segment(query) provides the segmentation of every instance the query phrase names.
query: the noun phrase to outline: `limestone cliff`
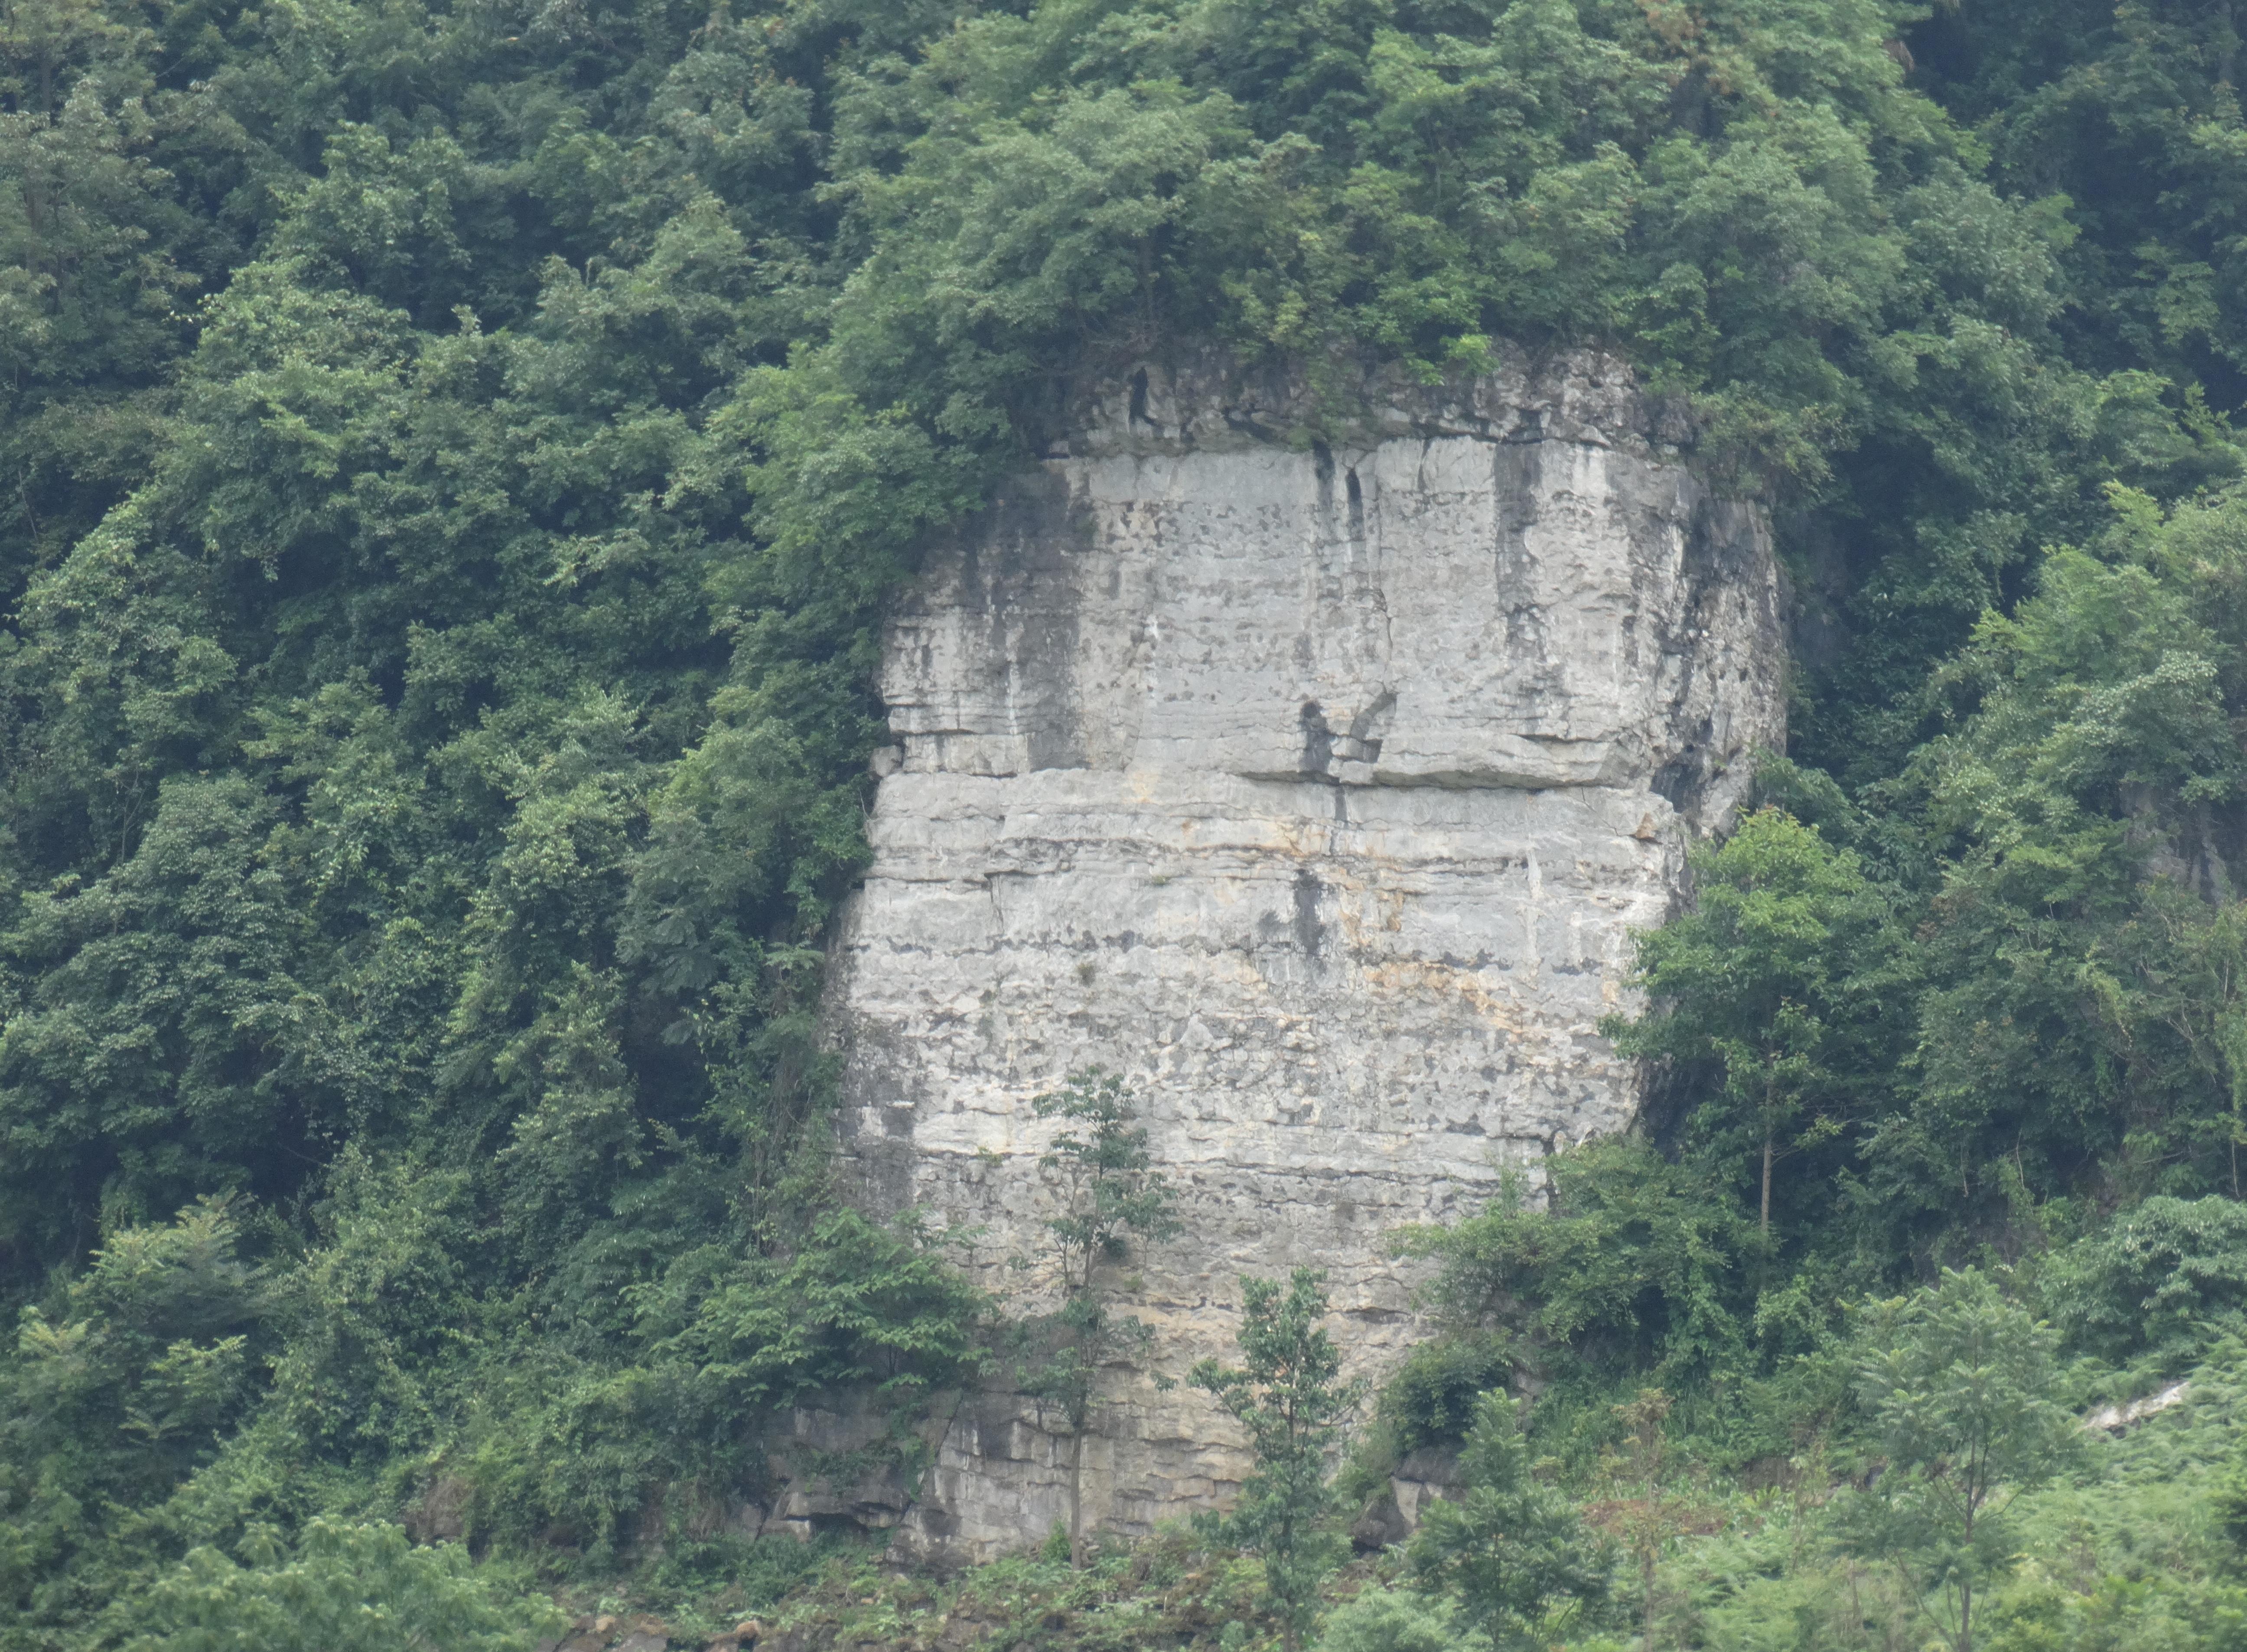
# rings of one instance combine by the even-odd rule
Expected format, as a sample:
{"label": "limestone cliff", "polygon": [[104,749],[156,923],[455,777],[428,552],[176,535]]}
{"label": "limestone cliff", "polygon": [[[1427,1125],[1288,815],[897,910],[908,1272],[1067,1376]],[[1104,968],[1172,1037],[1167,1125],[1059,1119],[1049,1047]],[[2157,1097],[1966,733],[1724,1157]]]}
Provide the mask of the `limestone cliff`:
{"label": "limestone cliff", "polygon": [[[1129,1532],[1224,1498],[1246,1467],[1236,1436],[1199,1393],[1153,1386],[1207,1352],[1233,1355],[1239,1274],[1313,1263],[1328,1271],[1340,1338],[1362,1369],[1393,1362],[1414,1335],[1409,1276],[1384,1240],[1393,1228],[1472,1210],[1507,1165],[1629,1121],[1638,1080],[1595,1030],[1623,1000],[1630,931],[1660,922],[1681,892],[1686,843],[1737,805],[1755,752],[1783,739],[1782,612],[1766,523],[1755,508],[1715,497],[1669,445],[1622,365],[1578,355],[1442,391],[1378,392],[1358,438],[1300,447],[1281,439],[1301,412],[1292,385],[1148,368],[1088,405],[1076,435],[934,556],[891,625],[883,682],[895,736],[871,824],[875,861],[845,922],[831,998],[845,1059],[846,1148],[871,1198],[964,1230],[994,1287],[1017,1288],[1002,1260],[1034,1248],[1047,1191],[1028,1098],[1089,1062],[1128,1074],[1181,1204],[1186,1235],[1134,1264],[1127,1307],[1159,1328],[1144,1369],[1113,1370],[1087,1447],[1087,1523]],[[1029,1406],[996,1389],[958,1406],[907,1531],[922,1548],[970,1559],[1040,1538],[1065,1511],[1066,1450]]]}

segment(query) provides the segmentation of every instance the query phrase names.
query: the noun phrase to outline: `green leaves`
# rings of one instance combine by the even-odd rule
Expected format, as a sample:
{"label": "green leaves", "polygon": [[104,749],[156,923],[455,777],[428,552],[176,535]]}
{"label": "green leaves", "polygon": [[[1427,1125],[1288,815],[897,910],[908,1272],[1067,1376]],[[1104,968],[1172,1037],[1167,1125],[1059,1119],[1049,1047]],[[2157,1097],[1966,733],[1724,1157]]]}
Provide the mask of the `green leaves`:
{"label": "green leaves", "polygon": [[1458,1465],[1464,1485],[1460,1495],[1429,1503],[1408,1549],[1410,1565],[1420,1587],[1451,1596],[1463,1625],[1488,1636],[1499,1649],[1541,1648],[1576,1630],[1605,1603],[1608,1589],[1608,1556],[1584,1528],[1568,1497],[1533,1479],[1514,1399],[1495,1389],[1482,1396]]}
{"label": "green leaves", "polygon": [[1133,1124],[1132,1098],[1121,1076],[1096,1066],[1069,1074],[1062,1089],[1033,1097],[1035,1116],[1062,1121],[1039,1163],[1054,1176],[1058,1212],[1042,1222],[1051,1243],[1047,1254],[1019,1259],[1024,1268],[1048,1265],[1060,1302],[1042,1321],[1021,1327],[1036,1349],[1018,1376],[1024,1392],[1060,1412],[1071,1440],[1070,1547],[1072,1563],[1082,1569],[1086,1561],[1081,1495],[1082,1441],[1089,1423],[1102,1367],[1124,1352],[1142,1350],[1153,1331],[1135,1316],[1117,1319],[1111,1306],[1112,1288],[1101,1272],[1128,1260],[1133,1245],[1159,1244],[1181,1232],[1169,1177],[1153,1167],[1145,1128]]}
{"label": "green leaves", "polygon": [[1544,1210],[1533,1207],[1526,1182],[1516,1178],[1483,1212],[1451,1227],[1408,1234],[1409,1247],[1442,1260],[1434,1299],[1454,1327],[1472,1328],[1492,1319],[1524,1337],[1520,1357],[1540,1365],[1556,1359],[1581,1362],[1602,1374],[1648,1372],[1667,1385],[1736,1368],[1745,1354],[1742,1301],[1750,1282],[1742,1265],[1756,1248],[1757,1236],[1738,1198],[1727,1196],[1700,1165],[1671,1164],[1641,1137],[1594,1139],[1546,1160],[1549,1185]]}
{"label": "green leaves", "polygon": [[2017,1550],[2003,1519],[2014,1497],[2052,1478],[2080,1455],[2085,1439],[2079,1423],[2051,1398],[2056,1335],[2002,1295],[1986,1275],[1946,1270],[1939,1286],[1876,1307],[1867,1325],[1856,1387],[1875,1439],[1887,1457],[1886,1471],[1853,1506],[1843,1541],[1856,1553],[1902,1564],[1914,1573],[1920,1588],[1943,1597],[1938,1622],[1959,1652],[1971,1652],[1975,1594],[2011,1561]]}
{"label": "green leaves", "polygon": [[1927,1475],[1930,1493],[1944,1504],[1963,1531],[2003,1486],[2032,1485],[2064,1465],[2080,1430],[2051,1398],[2057,1336],[2000,1294],[1994,1282],[1976,1270],[1946,1271],[1940,1286],[1879,1307],[1863,1334],[1867,1351],[1858,1370],[1859,1399],[1870,1416],[1874,1436],[1896,1467]]}
{"label": "green leaves", "polygon": [[1720,1066],[1722,1096],[1704,1102],[1692,1121],[1691,1153],[1702,1160],[1760,1159],[1759,1227],[1771,1230],[1774,1167],[1779,1159],[1819,1149],[1830,1164],[1832,1143],[1864,1127],[1882,1109],[1880,1067],[1895,1059],[1906,996],[1890,973],[1888,906],[1848,850],[1833,850],[1817,831],[1771,808],[1745,818],[1725,843],[1695,850],[1696,911],[1641,939],[1636,980],[1656,1007],[1634,1024],[1613,1018],[1602,1027],[1623,1053]]}
{"label": "green leaves", "polygon": [[[691,1355],[692,1380],[741,1423],[813,1395],[869,1388],[900,1409],[916,1394],[950,1383],[979,1366],[976,1333],[986,1300],[947,1267],[925,1233],[909,1226],[891,1231],[847,1208],[820,1217],[805,1244],[783,1261],[727,1271],[696,1307],[693,1319],[656,1346],[664,1356]],[[644,1294],[643,1310],[655,1325],[673,1312],[680,1287],[692,1289],[696,1265],[717,1259],[687,1258],[671,1282]]]}
{"label": "green leaves", "polygon": [[38,988],[0,1035],[0,1123],[22,1239],[41,1249],[67,1246],[68,1223],[140,1221],[169,1202],[237,1187],[275,1142],[315,1143],[341,1123],[340,1043],[325,1010],[293,976],[305,929],[283,881],[255,857],[270,805],[239,777],[178,780],[166,786],[132,857],[88,885],[69,880],[29,901],[10,939],[20,966],[38,971]]}
{"label": "green leaves", "polygon": [[2240,794],[2241,757],[2230,726],[2239,702],[2242,633],[2227,598],[2242,565],[2239,503],[2228,493],[2163,514],[2144,495],[2118,490],[2111,524],[2092,550],[2053,552],[2035,594],[2008,618],[1989,618],[1948,681],[1979,700],[1972,716],[1920,753],[1913,779],[1925,791],[1925,828],[1952,853],[1930,911],[1916,1140],[1889,1137],[1910,1174],[1943,1178],[2012,1153],[2037,1191],[2058,1191],[2096,1155],[2104,1174],[2150,1192],[2132,1165],[2162,1151],[2178,1156],[2169,1187],[2181,1194],[2232,1184],[2227,1027],[2237,1010],[2226,961],[2237,943],[2230,890],[2211,881],[2209,822]]}
{"label": "green leaves", "polygon": [[[2001,1237],[2037,1198],[2230,1185],[2247,1066],[2229,850],[2247,597],[2236,500],[2178,501],[2232,474],[2239,144],[2224,31],[2196,15],[2006,5],[1922,20],[1871,1],[1040,3],[1003,10],[816,2],[775,13],[380,9],[349,1],[112,17],[78,0],[24,0],[0,20],[0,584],[11,606],[0,652],[0,1278],[52,1300],[19,1369],[113,1384],[131,1403],[94,1431],[175,1478],[267,1392],[241,1461],[379,1478],[447,1454],[472,1466],[487,1530],[613,1538],[663,1477],[749,1477],[756,1417],[828,1383],[912,1395],[970,1369],[976,1303],[919,1237],[834,1214],[816,1128],[833,1072],[816,1012],[829,923],[863,865],[881,611],[921,551],[1048,446],[1078,385],[1144,353],[1217,344],[1342,392],[1369,354],[1431,378],[1486,365],[1499,341],[1619,347],[1684,411],[1711,476],[1784,491],[1783,544],[1836,621],[1836,663],[1806,666],[1798,747],[1888,788],[1810,827],[1765,815],[1697,863],[1702,908],[1647,947],[1651,1014],[1622,1036],[1697,1092],[1671,1162],[1639,1143],[1561,1155],[1549,1215],[1502,1205],[1449,1252],[1453,1305],[1507,1325],[1418,1396],[1431,1430],[1507,1360],[1707,1375],[1742,1366],[1752,1324],[1815,1335],[1839,1285],[1748,1274],[1854,1246],[1871,1276],[1967,1218]],[[249,1191],[278,1283],[246,1317],[154,1340],[120,1366],[69,1276],[189,1198]],[[1169,1210],[1117,1093],[1088,1078],[1059,1102],[1067,1403],[1082,1427],[1105,1318],[1096,1270],[1164,1231]],[[43,1588],[115,1463],[57,1451],[0,1563]],[[278,1600],[342,1564],[312,1554],[195,1563],[211,1600]],[[1261,1298],[1255,1335],[1314,1344],[1294,1293]],[[1211,1377],[1248,1415],[1298,1379]],[[2147,489],[2095,514],[2110,474]]]}
{"label": "green leaves", "polygon": [[11,1359],[0,1367],[0,1505],[8,1515],[0,1552],[0,1582],[11,1619],[36,1625],[56,1607],[85,1608],[73,1565],[91,1557],[97,1573],[112,1557],[106,1548],[216,1454],[221,1440],[256,1398],[252,1345],[273,1305],[270,1277],[239,1256],[239,1226],[222,1200],[190,1206],[165,1225],[121,1226],[108,1236],[81,1275],[22,1312]]}
{"label": "green leaves", "polygon": [[1062,1288],[1072,1294],[1088,1291],[1094,1269],[1125,1259],[1131,1239],[1157,1244],[1179,1232],[1169,1177],[1153,1167],[1145,1128],[1130,1123],[1134,1116],[1130,1095],[1120,1075],[1094,1066],[1071,1074],[1062,1089],[1033,1097],[1033,1116],[1063,1122],[1040,1160],[1041,1167],[1059,1172],[1062,1213],[1044,1224],[1060,1247]]}
{"label": "green leaves", "polygon": [[1187,1380],[1211,1394],[1248,1433],[1255,1465],[1230,1514],[1207,1520],[1223,1537],[1261,1556],[1267,1601],[1290,1652],[1299,1652],[1318,1616],[1318,1584],[1341,1562],[1344,1542],[1332,1526],[1334,1495],[1327,1479],[1328,1460],[1343,1422],[1363,1398],[1363,1383],[1340,1380],[1341,1355],[1320,1321],[1328,1311],[1322,1273],[1297,1267],[1286,1284],[1243,1275],[1240,1344],[1246,1364],[1233,1369],[1210,1358],[1198,1362]]}
{"label": "green leaves", "polygon": [[1376,1585],[1367,1587],[1335,1608],[1328,1617],[1317,1644],[1320,1652],[1480,1652],[1480,1642],[1464,1635],[1448,1602]]}
{"label": "green leaves", "polygon": [[212,1547],[198,1547],[158,1580],[137,1607],[125,1646],[140,1652],[386,1652],[402,1645],[429,1648],[432,1652],[526,1652],[539,1637],[561,1628],[562,1615],[550,1601],[504,1589],[475,1570],[459,1546],[415,1547],[395,1525],[359,1525],[315,1518],[295,1544],[284,1548],[270,1529],[255,1533],[243,1543],[241,1563]]}
{"label": "green leaves", "polygon": [[2213,1330],[2231,1321],[2247,1304],[2247,1205],[2219,1195],[2189,1201],[2158,1195],[2118,1214],[2108,1225],[2050,1257],[2040,1275],[2041,1294],[2072,1346],[2119,1362],[2148,1349],[2172,1368],[2203,1348]]}

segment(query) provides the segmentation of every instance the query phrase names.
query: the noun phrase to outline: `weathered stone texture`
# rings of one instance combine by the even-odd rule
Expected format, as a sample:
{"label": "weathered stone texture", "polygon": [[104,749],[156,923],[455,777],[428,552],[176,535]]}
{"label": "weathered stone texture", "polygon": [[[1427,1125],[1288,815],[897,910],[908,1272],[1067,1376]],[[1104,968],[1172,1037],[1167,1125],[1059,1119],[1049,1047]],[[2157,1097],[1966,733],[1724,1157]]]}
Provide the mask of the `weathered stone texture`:
{"label": "weathered stone texture", "polygon": [[[1783,738],[1779,581],[1760,513],[1715,497],[1663,443],[1623,368],[1580,356],[1448,391],[1399,393],[1353,442],[1289,447],[1290,387],[1150,372],[1088,409],[1084,433],[1015,484],[929,567],[891,623],[883,682],[895,734],[871,826],[875,861],[845,922],[832,1001],[845,1056],[846,1145],[871,1198],[976,1233],[966,1252],[999,1288],[1021,1289],[1004,1259],[1035,1250],[1049,1191],[1028,1099],[1090,1062],[1126,1073],[1181,1202],[1186,1235],[1129,1267],[1127,1306],[1158,1328],[1148,1367],[1178,1376],[1201,1354],[1233,1355],[1238,1274],[1311,1263],[1328,1270],[1340,1336],[1362,1369],[1392,1362],[1414,1334],[1407,1273],[1383,1240],[1391,1229],[1472,1210],[1509,1164],[1629,1121],[1637,1080],[1595,1029],[1623,997],[1630,932],[1661,921],[1681,891],[1685,844],[1737,806],[1755,750]],[[907,1533],[923,1547],[967,1559],[1040,1538],[1064,1512],[1067,1451],[1014,1396],[993,1390],[961,1404]],[[1224,1498],[1245,1471],[1236,1435],[1200,1395],[1117,1369],[1086,1449],[1089,1521],[1127,1532]]]}

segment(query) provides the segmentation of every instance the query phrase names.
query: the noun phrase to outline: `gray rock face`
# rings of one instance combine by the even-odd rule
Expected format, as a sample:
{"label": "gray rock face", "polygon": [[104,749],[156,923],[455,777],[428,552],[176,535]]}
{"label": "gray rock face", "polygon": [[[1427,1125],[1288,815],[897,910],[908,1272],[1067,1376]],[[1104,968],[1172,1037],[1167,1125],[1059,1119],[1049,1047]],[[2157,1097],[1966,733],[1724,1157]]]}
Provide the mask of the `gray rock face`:
{"label": "gray rock face", "polygon": [[[1036,1253],[1053,1191],[1029,1099],[1093,1062],[1126,1074],[1179,1200],[1185,1235],[1114,1270],[1113,1288],[1157,1333],[1144,1358],[1108,1372],[1083,1457],[1087,1525],[1130,1533],[1226,1499],[1246,1470],[1239,1435],[1199,1392],[1155,1387],[1207,1353],[1236,1359],[1238,1274],[1322,1266],[1352,1366],[1377,1376],[1416,1336],[1411,1267],[1392,1258],[1390,1232],[1474,1210],[1507,1168],[1630,1120],[1639,1081],[1595,1030],[1602,1014],[1625,1007],[1630,932],[1662,921],[1681,893],[1689,838],[1720,827],[1747,785],[1752,751],[1783,741],[1782,611],[1767,529],[1756,509],[1717,499],[1675,455],[1618,363],[1581,355],[1445,391],[1382,394],[1362,435],[1303,451],[1275,438],[1298,414],[1293,386],[1146,371],[1088,408],[1083,431],[932,560],[891,625],[883,679],[894,734],[871,827],[875,862],[844,922],[830,999],[845,1059],[845,1149],[871,1200],[969,1232],[961,1254],[1025,1310],[1048,1304],[1009,1257]],[[1067,1511],[1069,1441],[1002,1383],[960,1402],[903,1540],[961,1560],[1040,1539]]]}

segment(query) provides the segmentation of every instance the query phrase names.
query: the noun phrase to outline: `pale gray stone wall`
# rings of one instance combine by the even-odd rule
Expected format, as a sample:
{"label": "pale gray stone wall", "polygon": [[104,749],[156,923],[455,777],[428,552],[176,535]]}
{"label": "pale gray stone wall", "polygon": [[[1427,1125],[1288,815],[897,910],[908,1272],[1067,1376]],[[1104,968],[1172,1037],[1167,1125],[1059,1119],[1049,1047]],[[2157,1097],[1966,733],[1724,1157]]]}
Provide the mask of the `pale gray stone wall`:
{"label": "pale gray stone wall", "polygon": [[[1076,436],[932,560],[889,630],[883,686],[895,733],[870,828],[876,859],[844,921],[830,1001],[845,1060],[845,1155],[870,1199],[968,1233],[960,1253],[995,1287],[1035,1307],[1042,1282],[1004,1264],[1035,1248],[1048,1196],[1029,1098],[1090,1062],[1127,1074],[1180,1200],[1185,1235],[1117,1272],[1127,1306],[1158,1328],[1145,1368],[1113,1370],[1086,1450],[1088,1523],[1128,1533],[1225,1500],[1246,1469],[1234,1430],[1197,1392],[1155,1388],[1206,1353],[1233,1356],[1240,1273],[1323,1266],[1352,1366],[1377,1376],[1419,1333],[1392,1231],[1472,1211],[1510,1165],[1630,1121],[1639,1082],[1595,1028],[1622,1007],[1632,931],[1661,922],[1681,894],[1688,840],[1720,827],[1747,785],[1754,752],[1784,739],[1779,584],[1761,512],[1713,496],[1675,453],[1618,363],[1580,355],[1443,391],[1369,389],[1376,413],[1354,438],[1298,447],[1281,439],[1303,411],[1297,386],[1149,368],[1087,406]],[[1066,1449],[1029,1407],[997,1388],[961,1403],[904,1533],[922,1552],[968,1560],[1039,1539],[1066,1511]]]}

